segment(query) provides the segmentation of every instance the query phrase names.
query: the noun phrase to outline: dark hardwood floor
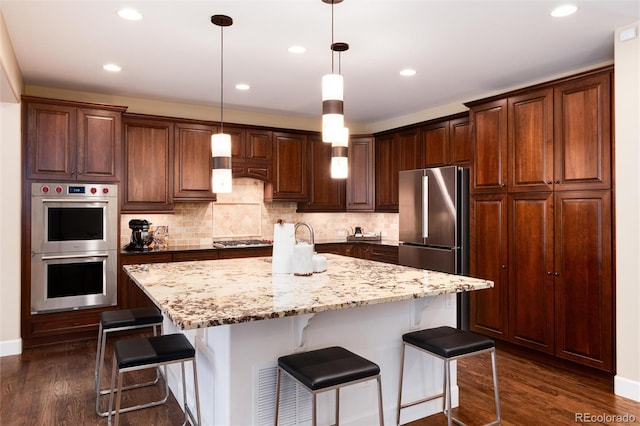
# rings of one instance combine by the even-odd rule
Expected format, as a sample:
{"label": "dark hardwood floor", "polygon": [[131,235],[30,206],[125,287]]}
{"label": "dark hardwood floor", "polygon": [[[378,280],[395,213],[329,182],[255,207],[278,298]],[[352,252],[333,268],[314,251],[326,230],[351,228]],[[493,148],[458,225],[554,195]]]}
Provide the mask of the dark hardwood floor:
{"label": "dark hardwood floor", "polygon": [[[106,425],[106,419],[98,417],[94,410],[93,373],[95,358],[95,340],[87,340],[25,350],[21,355],[0,358],[0,426],[32,425]],[[499,349],[497,359],[503,425],[532,425],[625,424],[622,417],[616,422],[615,416],[627,416],[636,424],[640,423],[640,403],[613,395],[610,384],[607,380],[592,378],[530,361]],[[458,382],[461,388],[461,408],[453,410],[467,424],[480,424],[490,420],[494,414],[493,409],[489,355],[459,361]],[[183,419],[182,413],[175,399],[171,398],[167,405],[125,414],[121,418],[121,425],[180,425]],[[412,426],[445,425],[447,419],[440,414],[411,423]],[[125,403],[134,403],[138,397],[134,395]],[[583,421],[592,415],[594,422]]]}

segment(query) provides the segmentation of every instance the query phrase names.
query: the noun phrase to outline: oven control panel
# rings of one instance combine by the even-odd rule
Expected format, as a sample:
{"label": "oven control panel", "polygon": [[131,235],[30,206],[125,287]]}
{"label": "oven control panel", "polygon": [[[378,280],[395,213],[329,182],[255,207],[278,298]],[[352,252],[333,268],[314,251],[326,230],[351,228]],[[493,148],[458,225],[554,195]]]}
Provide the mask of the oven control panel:
{"label": "oven control panel", "polygon": [[61,196],[75,198],[98,196],[103,197],[117,197],[117,185],[101,184],[80,184],[58,183],[34,183],[32,186],[32,196]]}

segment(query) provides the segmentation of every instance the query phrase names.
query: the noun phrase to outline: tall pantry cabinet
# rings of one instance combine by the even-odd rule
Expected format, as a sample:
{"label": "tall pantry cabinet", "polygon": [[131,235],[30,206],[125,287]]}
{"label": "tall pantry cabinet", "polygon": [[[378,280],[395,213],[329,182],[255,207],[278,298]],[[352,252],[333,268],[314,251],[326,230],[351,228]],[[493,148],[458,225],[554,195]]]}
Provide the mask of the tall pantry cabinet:
{"label": "tall pantry cabinet", "polygon": [[471,330],[609,372],[614,370],[613,278],[612,135],[611,89],[613,69],[609,67],[488,99],[469,103],[475,159],[471,182],[471,275],[495,280],[495,287],[487,291],[471,293]]}

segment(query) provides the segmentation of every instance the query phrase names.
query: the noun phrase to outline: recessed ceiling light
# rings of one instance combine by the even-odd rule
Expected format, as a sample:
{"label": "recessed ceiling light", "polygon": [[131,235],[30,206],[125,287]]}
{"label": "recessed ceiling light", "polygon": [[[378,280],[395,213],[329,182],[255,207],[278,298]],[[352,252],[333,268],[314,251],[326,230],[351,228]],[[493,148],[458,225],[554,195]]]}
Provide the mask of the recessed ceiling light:
{"label": "recessed ceiling light", "polygon": [[250,89],[250,85],[245,83],[238,83],[240,84],[236,84],[235,88],[239,90],[248,90]]}
{"label": "recessed ceiling light", "polygon": [[296,45],[289,47],[288,50],[291,53],[297,54],[301,54],[306,52],[306,48],[302,46],[298,45]]}
{"label": "recessed ceiling light", "polygon": [[143,18],[142,14],[137,11],[137,10],[129,8],[124,8],[126,9],[122,9],[117,12],[120,17],[127,20],[137,21],[142,19]]}
{"label": "recessed ceiling light", "polygon": [[103,67],[104,70],[112,72],[119,72],[121,71],[121,67],[115,64],[105,64]]}
{"label": "recessed ceiling light", "polygon": [[568,4],[564,4],[566,5],[561,5],[552,10],[550,14],[551,14],[552,17],[563,17],[571,15],[575,13],[578,9],[578,7],[574,5]]}
{"label": "recessed ceiling light", "polygon": [[400,71],[400,75],[405,76],[413,76],[416,74],[416,70],[412,69],[405,69]]}

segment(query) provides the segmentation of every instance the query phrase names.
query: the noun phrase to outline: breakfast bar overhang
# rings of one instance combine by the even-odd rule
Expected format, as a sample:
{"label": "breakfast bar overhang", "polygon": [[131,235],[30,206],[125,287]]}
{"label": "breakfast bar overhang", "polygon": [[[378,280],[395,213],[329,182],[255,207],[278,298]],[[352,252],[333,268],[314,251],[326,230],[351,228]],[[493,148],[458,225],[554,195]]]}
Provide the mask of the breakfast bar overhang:
{"label": "breakfast bar overhang", "polygon": [[[164,333],[183,332],[196,347],[203,425],[272,425],[274,421],[276,364],[278,356],[329,346],[342,346],[375,362],[381,367],[385,424],[395,424],[402,334],[414,330],[444,325],[456,326],[455,293],[493,287],[491,281],[336,255],[327,254],[328,264],[327,271],[309,276],[296,276],[292,274],[272,274],[271,257],[131,265],[123,266],[128,275],[165,314]],[[411,400],[437,392],[442,387],[443,370],[441,362],[409,352],[405,369],[404,397]],[[340,416],[344,424],[377,424],[376,387],[366,381],[340,392]],[[310,424],[311,397],[291,381],[283,384],[280,413],[281,424]],[[441,399],[403,410],[401,424],[441,411]],[[333,419],[333,392],[327,392],[319,397],[319,424],[330,424]],[[170,369],[168,381],[178,399],[182,394],[179,371]],[[457,391],[452,401],[457,405]],[[193,401],[193,395],[188,395],[189,404]]]}

